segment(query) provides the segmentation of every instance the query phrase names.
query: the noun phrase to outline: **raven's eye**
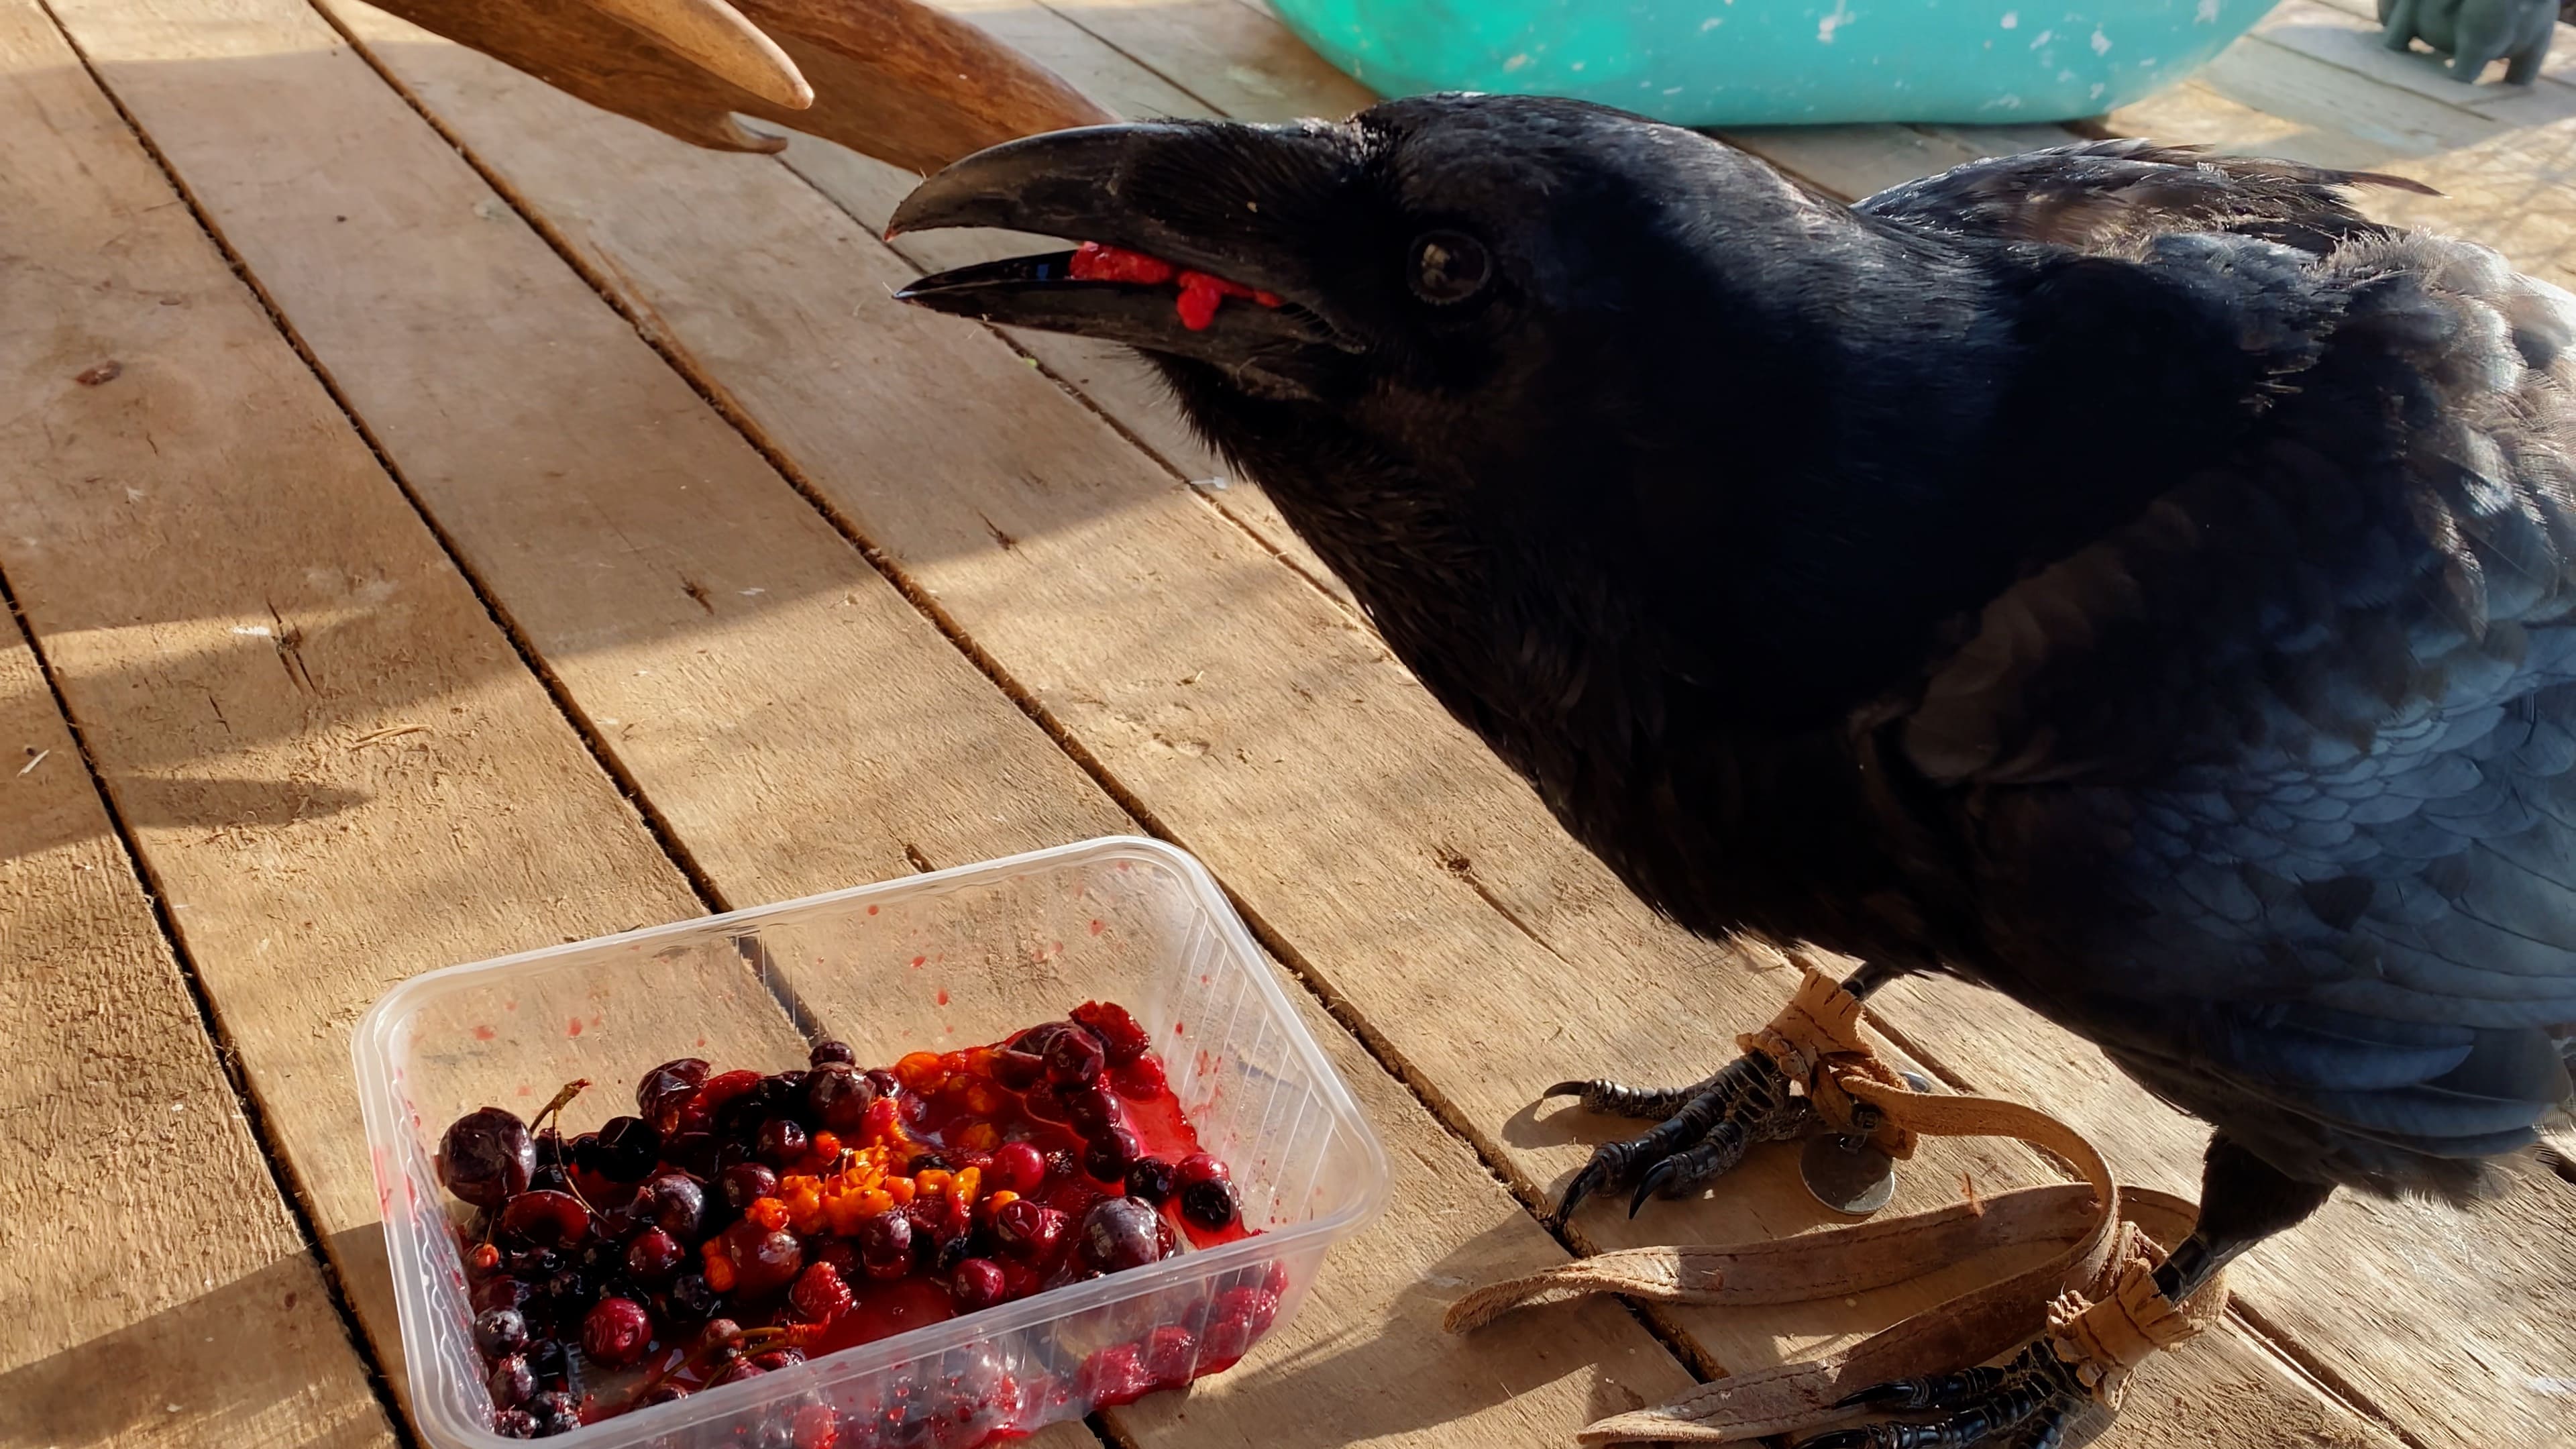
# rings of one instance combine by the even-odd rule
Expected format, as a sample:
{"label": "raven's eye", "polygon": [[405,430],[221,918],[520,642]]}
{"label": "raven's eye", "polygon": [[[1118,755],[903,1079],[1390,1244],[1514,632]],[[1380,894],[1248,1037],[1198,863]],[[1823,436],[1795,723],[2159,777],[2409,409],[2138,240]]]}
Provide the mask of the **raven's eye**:
{"label": "raven's eye", "polygon": [[1492,267],[1485,247],[1475,238],[1459,232],[1442,230],[1426,233],[1413,241],[1408,277],[1411,288],[1420,299],[1439,306],[1466,301],[1482,290],[1491,278]]}

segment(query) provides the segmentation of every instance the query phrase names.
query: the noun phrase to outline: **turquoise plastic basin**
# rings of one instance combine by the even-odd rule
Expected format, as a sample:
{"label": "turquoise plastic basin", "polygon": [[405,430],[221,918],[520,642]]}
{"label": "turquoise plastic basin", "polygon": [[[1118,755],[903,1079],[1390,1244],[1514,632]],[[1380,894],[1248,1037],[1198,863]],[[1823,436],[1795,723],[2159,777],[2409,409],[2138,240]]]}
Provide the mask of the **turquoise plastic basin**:
{"label": "turquoise plastic basin", "polygon": [[1872,122],[1975,123],[2048,122],[2098,115],[2182,79],[2251,27],[2276,0],[1619,0],[1269,0],[1285,22],[1329,62],[1384,96],[1457,90],[1573,96],[1693,127]]}

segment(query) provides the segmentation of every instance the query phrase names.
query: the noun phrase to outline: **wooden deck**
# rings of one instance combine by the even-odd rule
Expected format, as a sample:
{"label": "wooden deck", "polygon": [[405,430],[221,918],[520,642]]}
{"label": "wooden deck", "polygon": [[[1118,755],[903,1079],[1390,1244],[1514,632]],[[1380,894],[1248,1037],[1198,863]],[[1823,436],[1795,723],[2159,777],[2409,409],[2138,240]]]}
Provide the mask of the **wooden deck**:
{"label": "wooden deck", "polygon": [[[1608,1124],[1531,1108],[1538,1086],[1610,1066],[1639,1079],[1693,1076],[1782,997],[1786,972],[1682,936],[1649,916],[1409,680],[1250,486],[1225,486],[1126,361],[1066,339],[1000,336],[892,304],[888,289],[977,245],[952,235],[875,239],[908,177],[801,138],[780,159],[704,153],[606,115],[352,0],[0,0],[0,568],[14,616],[0,635],[0,1446],[364,1444],[403,1442],[399,1345],[345,1050],[349,1025],[391,983],[440,965],[1096,835],[1144,829],[1196,851],[1234,892],[1389,1144],[1398,1188],[1381,1225],[1337,1253],[1303,1314],[1235,1373],[1103,1416],[1114,1441],[1147,1449],[1559,1446],[1590,1418],[1873,1329],[1920,1302],[1893,1292],[1818,1311],[1554,1309],[1451,1340],[1435,1324],[1460,1286],[1606,1246],[1785,1234],[1823,1222],[1783,1153],[1759,1159],[1704,1202],[1627,1219],[1597,1204],[1560,1241],[1535,1216]],[[2576,1185],[2547,1178],[2478,1214],[2344,1201],[2240,1270],[2230,1327],[2149,1368],[2106,1445],[2576,1445]],[[2540,276],[2576,281],[2576,44],[2535,88],[2467,90],[2374,44],[2365,0],[2290,0],[2200,78],[2106,121],[2111,129],[2411,174],[2448,194],[2380,199],[2390,214],[2488,239]],[[956,5],[1123,113],[1339,114],[1366,101],[1245,0],[956,0]],[[2192,1191],[2201,1132],[2109,1073],[2096,1053],[1992,997],[1909,983],[1879,1013],[1890,1035],[1944,1080],[2053,1104],[2095,1133],[2130,1179]],[[2065,132],[2022,126],[1747,133],[1731,139],[1845,196]],[[1974,1143],[1929,1152],[1905,1174],[1899,1207],[2048,1176],[2032,1154]],[[1096,1430],[1069,1424],[1036,1442],[1078,1449]]]}

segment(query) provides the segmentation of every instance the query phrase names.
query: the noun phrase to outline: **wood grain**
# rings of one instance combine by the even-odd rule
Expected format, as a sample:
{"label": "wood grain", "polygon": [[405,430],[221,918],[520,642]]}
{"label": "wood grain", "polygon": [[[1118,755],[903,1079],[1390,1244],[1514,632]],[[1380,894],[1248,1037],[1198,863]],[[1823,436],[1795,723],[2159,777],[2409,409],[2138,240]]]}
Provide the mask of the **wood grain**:
{"label": "wood grain", "polygon": [[[771,899],[1134,827],[1049,739],[913,612],[514,218],[447,147],[294,4],[70,5],[65,18],[222,233],[427,505],[458,551],[718,891],[734,902]],[[1688,1381],[1674,1360],[1615,1308],[1467,1346],[1410,1330],[1438,1315],[1412,1269],[1425,1261],[1515,1271],[1564,1254],[1462,1148],[1344,1035],[1336,1048],[1410,1172],[1398,1213],[1340,1255],[1297,1325],[1226,1383],[1186,1400],[1186,1427],[1112,1416],[1142,1443],[1341,1443],[1334,1418],[1282,1437],[1276,1407],[1327,1353],[1378,1431],[1401,1443],[1467,1444],[1502,1427],[1535,1443],[1560,1442],[1587,1419],[1628,1405],[1588,1366],[1606,1363],[1641,1395],[1662,1396]],[[268,58],[302,52],[295,86],[171,65],[215,28]],[[297,114],[260,98],[292,93],[334,118],[334,145],[317,149]],[[1410,1367],[1421,1380],[1400,1396],[1356,1386],[1380,1364]],[[865,1009],[820,983],[799,983],[825,1020]],[[1035,1016],[1065,1008],[1031,981],[1022,1009]]]}
{"label": "wood grain", "polygon": [[[743,415],[1174,834],[1204,857],[1425,1092],[1532,1196],[1569,1173],[1586,1149],[1562,1114],[1532,1121],[1526,1107],[1536,1084],[1608,1063],[1656,1076],[1704,1069],[1715,1038],[1653,1030],[1654,1021],[1742,1022],[1769,1013],[1782,985],[1660,926],[1546,820],[1526,791],[1453,727],[1357,625],[991,338],[878,300],[910,270],[782,171],[673,148],[645,135],[583,124],[554,97],[459,51],[429,45],[352,4],[334,7],[388,66],[600,276],[616,278],[709,387]],[[2125,1443],[2200,1443],[2205,1421],[2242,1427],[2247,1442],[2300,1442],[2286,1426],[2329,1414],[2274,1364],[2235,1340],[2217,1339],[2121,1428]],[[1628,1225],[1609,1212],[1584,1218],[1590,1243],[1791,1232],[1821,1219],[1773,1157],[1706,1203]],[[1872,1326],[1825,1313],[1678,1316],[1720,1363],[1755,1364]],[[1971,1150],[1928,1164],[1909,1191],[1925,1203],[1955,1192],[1962,1167],[1989,1185],[2029,1173],[2007,1155]],[[752,354],[737,341],[748,328],[800,339],[797,355]],[[830,376],[826,359],[871,365]],[[1518,1009],[1491,1011],[1497,990]],[[755,241],[736,222],[761,218]]]}
{"label": "wood grain", "polygon": [[[349,1449],[390,1445],[395,1438],[319,1267],[282,1201],[208,1041],[179,969],[22,633],[0,615],[0,1065],[0,1344],[0,1445]],[[0,126],[80,126],[76,71],[42,17],[0,6]],[[0,217],[0,250],[14,251],[14,229]]]}

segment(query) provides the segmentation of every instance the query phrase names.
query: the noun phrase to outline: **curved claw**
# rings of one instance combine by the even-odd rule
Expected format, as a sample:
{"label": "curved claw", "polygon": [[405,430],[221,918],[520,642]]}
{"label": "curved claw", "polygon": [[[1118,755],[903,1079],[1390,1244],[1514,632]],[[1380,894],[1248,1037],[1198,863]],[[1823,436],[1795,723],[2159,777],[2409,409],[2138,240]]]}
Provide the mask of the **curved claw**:
{"label": "curved claw", "polygon": [[1609,1174],[1602,1158],[1597,1155],[1576,1174],[1569,1183],[1553,1215],[1553,1225],[1561,1227],[1571,1216],[1577,1207],[1596,1189],[1604,1184]]}
{"label": "curved claw", "polygon": [[1634,1193],[1628,1215],[1633,1219],[1651,1196],[1682,1173],[1677,1159],[1668,1157],[1657,1162],[1647,1171]]}
{"label": "curved claw", "polygon": [[1581,1096],[1589,1083],[1578,1080],[1556,1082],[1541,1093],[1542,1100],[1568,1096]]}

